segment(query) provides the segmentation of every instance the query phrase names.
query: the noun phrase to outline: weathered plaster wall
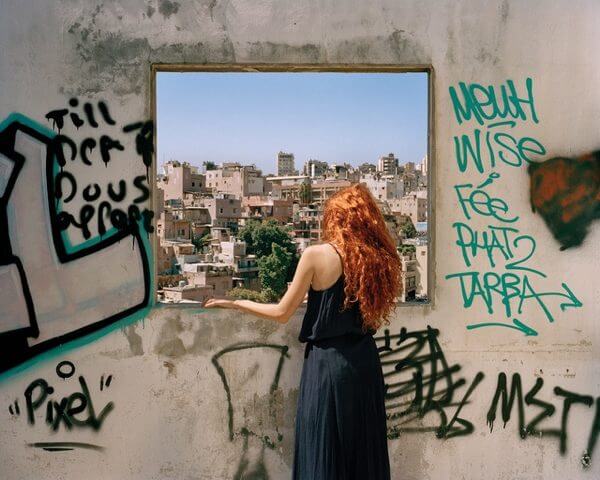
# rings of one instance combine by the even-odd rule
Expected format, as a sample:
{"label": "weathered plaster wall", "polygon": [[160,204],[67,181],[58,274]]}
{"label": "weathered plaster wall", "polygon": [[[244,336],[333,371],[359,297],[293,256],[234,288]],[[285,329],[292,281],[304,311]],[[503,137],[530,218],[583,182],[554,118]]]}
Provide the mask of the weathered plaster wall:
{"label": "weathered plaster wall", "polygon": [[[413,361],[386,379],[392,393],[405,380],[405,403],[423,393],[414,413],[390,421],[390,452],[395,479],[530,479],[599,478],[600,449],[594,442],[599,426],[599,305],[600,228],[594,223],[582,246],[561,251],[540,216],[531,213],[526,165],[512,166],[498,159],[494,169],[486,162],[479,172],[472,162],[461,172],[453,137],[501,131],[517,139],[530,136],[546,149],[544,157],[581,154],[598,148],[600,119],[599,4],[594,1],[398,1],[356,2],[264,1],[55,1],[0,1],[0,120],[7,119],[0,130],[0,180],[20,159],[24,162],[11,194],[0,206],[8,212],[1,232],[0,327],[3,360],[26,349],[34,357],[3,375],[0,385],[0,473],[5,479],[38,478],[289,478],[293,452],[293,421],[303,351],[296,339],[303,311],[284,328],[228,311],[146,307],[151,284],[148,234],[141,217],[152,209],[145,196],[144,127],[150,118],[150,64],[155,63],[350,63],[431,64],[434,69],[435,271],[435,306],[400,308],[389,330],[392,337],[406,327],[407,338],[379,339],[387,373],[413,352]],[[462,82],[499,88],[512,79],[519,96],[526,99],[526,79],[531,78],[536,119],[527,103],[513,125],[478,125],[473,118],[459,125],[448,90]],[[458,279],[446,275],[472,271],[527,275],[539,298],[526,291],[521,312],[515,296],[508,314],[497,293],[490,314],[480,294],[467,306]],[[481,251],[470,268],[458,248],[454,221],[482,230],[490,224],[515,228],[526,237],[512,245],[514,257],[507,260],[494,250],[495,268]],[[495,211],[497,217],[472,212],[467,220],[458,199],[456,185],[481,185],[493,171],[501,176],[480,189],[508,204],[508,212]],[[487,417],[497,391],[499,373],[522,382],[523,400],[515,399],[504,429],[500,401],[491,432]],[[73,140],[77,153],[62,166],[46,152],[56,147],[58,128],[45,115],[65,107],[84,122],[78,129],[67,115],[61,133]],[[79,224],[85,204],[95,206],[87,237],[72,221],[62,233],[50,220],[66,210]],[[106,212],[118,209],[131,215],[132,204],[141,213],[139,222],[125,223],[118,243]],[[81,442],[102,447],[50,452],[32,443]],[[99,154],[102,135],[119,140],[123,149],[109,147],[105,163]],[[522,407],[525,425],[545,432],[520,438],[518,408]],[[48,193],[60,172],[63,196],[59,205]],[[98,200],[86,200],[82,189],[96,182],[102,191]],[[97,209],[104,200],[106,231],[100,239]],[[526,327],[489,326],[467,330],[468,325],[491,322],[514,326],[514,317]],[[523,266],[537,271],[509,269],[506,265],[532,252]],[[108,183],[116,190],[121,179],[127,184],[125,196],[108,196]],[[26,278],[36,316],[28,312],[22,279]],[[92,165],[84,164],[81,146],[92,137],[95,149],[84,148]],[[23,338],[13,332],[31,334],[35,318],[40,336]],[[506,146],[495,144],[513,164],[516,159]],[[27,389],[35,418],[28,422]],[[97,128],[83,109],[90,102]],[[407,410],[396,406],[389,400],[389,413]],[[428,382],[434,364],[439,378]],[[426,402],[432,388],[438,403]],[[45,423],[48,401],[53,421]],[[424,378],[412,377],[422,367]]]}

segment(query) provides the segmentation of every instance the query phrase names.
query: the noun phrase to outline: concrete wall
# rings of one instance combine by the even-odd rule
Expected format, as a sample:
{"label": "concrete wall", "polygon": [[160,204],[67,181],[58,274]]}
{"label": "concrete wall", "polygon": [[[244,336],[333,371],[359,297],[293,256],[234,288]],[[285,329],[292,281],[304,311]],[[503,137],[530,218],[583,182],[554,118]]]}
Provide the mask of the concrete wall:
{"label": "concrete wall", "polygon": [[[383,1],[369,2],[128,0],[123,2],[2,0],[0,21],[0,132],[0,179],[18,164],[22,167],[9,196],[0,205],[8,213],[1,230],[0,276],[2,364],[20,363],[4,372],[0,386],[0,476],[5,479],[64,478],[180,479],[289,478],[293,452],[293,422],[303,354],[297,339],[302,311],[284,328],[237,312],[149,307],[152,282],[148,226],[147,169],[152,63],[256,62],[425,64],[434,66],[434,153],[430,167],[435,173],[435,306],[400,307],[386,338],[382,329],[379,341],[391,394],[404,387],[404,396],[389,401],[390,451],[394,479],[528,479],[599,478],[600,449],[595,443],[599,428],[599,225],[593,224],[582,246],[561,251],[541,217],[530,210],[527,165],[510,151],[511,142],[528,137],[542,144],[547,156],[580,154],[599,147],[600,108],[598,47],[600,6],[597,1]],[[499,88],[514,83],[524,113],[517,118],[458,121],[449,91],[461,82]],[[481,249],[470,267],[459,249],[454,221],[482,231],[489,225],[508,228],[509,250],[493,249],[494,267]],[[477,133],[491,135],[497,163],[493,169],[484,143],[484,163],[479,171],[471,160],[461,172],[453,138]],[[489,309],[484,291],[470,300],[471,277],[466,274],[464,296],[457,273],[478,272],[493,285],[500,280],[517,282],[523,298],[511,297],[508,310],[497,292]],[[522,385],[522,395],[502,414],[500,400],[494,422],[489,413],[505,375],[509,386]],[[478,189],[475,199],[501,199],[461,205],[457,192],[467,195]],[[60,143],[67,154],[63,165],[51,154]],[[119,180],[125,182],[126,194],[109,196],[108,183],[119,194]],[[41,442],[77,442],[60,450]],[[59,134],[61,108],[77,114],[74,120],[66,114]],[[100,203],[107,232],[98,229]],[[109,212],[113,211],[119,226],[111,230]],[[397,372],[394,368],[409,356],[414,359]],[[54,196],[57,183],[63,191],[59,202]],[[87,101],[96,123],[84,112]],[[501,120],[514,120],[514,124],[490,125]],[[522,145],[539,149],[530,139]],[[519,435],[527,427],[538,432]]]}

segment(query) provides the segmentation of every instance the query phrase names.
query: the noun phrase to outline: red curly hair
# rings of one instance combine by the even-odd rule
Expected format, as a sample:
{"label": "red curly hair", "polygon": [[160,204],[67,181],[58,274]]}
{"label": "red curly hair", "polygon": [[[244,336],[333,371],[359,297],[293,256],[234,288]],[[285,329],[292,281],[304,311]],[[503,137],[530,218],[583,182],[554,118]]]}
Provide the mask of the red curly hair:
{"label": "red curly hair", "polygon": [[358,302],[363,321],[363,330],[373,329],[377,331],[382,324],[389,325],[389,317],[396,305],[397,297],[402,293],[401,270],[401,261],[394,241],[387,228],[382,214],[371,193],[363,183],[357,183],[338,191],[326,201],[323,214],[322,237],[323,241],[335,243],[344,253],[343,258],[345,282],[344,290],[345,298],[342,308],[347,310],[351,303]]}

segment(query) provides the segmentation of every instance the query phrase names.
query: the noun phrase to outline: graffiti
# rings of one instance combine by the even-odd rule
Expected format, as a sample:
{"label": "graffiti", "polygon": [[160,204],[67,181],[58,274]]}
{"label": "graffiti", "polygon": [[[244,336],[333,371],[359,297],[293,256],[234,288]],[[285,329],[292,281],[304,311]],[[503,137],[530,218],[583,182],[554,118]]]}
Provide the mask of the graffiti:
{"label": "graffiti", "polygon": [[[137,122],[125,125],[121,132],[128,135],[139,130],[135,137],[136,155],[140,156],[146,169],[146,175],[136,176],[132,182],[136,197],[118,209],[115,205],[123,202],[127,195],[127,183],[123,179],[113,182],[108,182],[104,188],[94,181],[79,189],[75,176],[65,168],[67,164],[65,148],[71,161],[75,162],[78,158],[86,166],[94,166],[89,154],[98,146],[101,160],[106,167],[111,160],[111,150],[125,151],[122,141],[105,134],[96,139],[90,136],[81,140],[80,145],[71,137],[60,132],[65,126],[64,118],[68,113],[77,130],[87,124],[77,114],[66,109],[60,109],[47,113],[46,118],[52,121],[59,133],[51,139],[52,147],[60,171],[55,172],[54,181],[49,183],[49,195],[62,203],[62,209],[52,217],[53,224],[60,233],[77,228],[84,240],[89,240],[92,235],[92,230],[101,238],[107,234],[107,222],[117,231],[127,233],[137,228],[140,220],[146,233],[152,233],[153,229],[151,222],[154,213],[147,208],[140,209],[140,205],[147,203],[150,196],[148,184],[148,169],[151,164],[153,151],[153,122]],[[93,105],[86,102],[84,109],[89,127],[96,129],[100,126],[95,119]],[[117,126],[104,102],[98,102],[98,109],[107,126]],[[70,100],[71,107],[76,107],[80,102],[74,98]],[[69,211],[70,203],[76,206],[75,211]]]}
{"label": "graffiti", "polygon": [[[274,449],[283,439],[283,435],[279,432],[276,414],[275,393],[278,388],[281,373],[285,359],[289,358],[288,347],[284,345],[242,342],[234,344],[216,353],[212,358],[212,362],[223,384],[227,399],[228,424],[229,440],[233,442],[236,437],[242,437],[242,453],[233,479],[254,478],[269,478],[264,459],[265,448]],[[265,419],[255,412],[247,416],[244,406],[244,419],[242,427],[235,427],[235,414],[233,389],[237,386],[231,384],[231,377],[237,377],[239,382],[240,372],[231,372],[228,376],[226,366],[228,357],[237,353],[250,352],[258,348],[274,352],[276,361],[268,364],[276,366],[272,377],[267,375],[267,380],[272,378],[266,393],[267,401],[267,414]],[[256,431],[259,429],[264,430],[269,422],[275,430],[275,437]],[[261,443],[258,448],[250,449],[249,444],[253,439]],[[257,458],[251,460],[250,451],[258,451]],[[247,424],[252,421],[256,424],[256,428],[249,428]],[[243,363],[235,361],[236,371]],[[254,397],[252,400],[253,406],[256,401]],[[249,392],[254,396],[258,393]],[[252,369],[251,374],[256,371]]]}
{"label": "graffiti", "polygon": [[35,442],[33,443],[28,443],[28,446],[38,448],[51,452],[70,451],[75,449],[104,450],[104,447],[96,445],[83,442]]}
{"label": "graffiti", "polygon": [[[503,315],[503,319],[488,321],[472,321],[465,327],[469,330],[496,327],[517,331],[527,336],[536,336],[539,332],[530,325],[531,320],[523,321],[522,316],[533,317],[541,316],[550,323],[555,321],[556,309],[582,308],[582,303],[566,283],[561,282],[559,288],[545,287],[546,274],[532,264],[537,247],[536,239],[518,228],[521,217],[506,199],[491,190],[501,182],[501,174],[495,169],[501,165],[517,168],[528,162],[530,171],[535,171],[537,156],[545,154],[546,150],[540,142],[527,136],[517,140],[505,130],[515,128],[518,122],[540,123],[535,108],[532,78],[525,81],[526,94],[519,94],[513,81],[509,80],[498,89],[494,86],[484,87],[478,84],[459,83],[459,89],[451,86],[449,90],[455,118],[459,125],[467,125],[472,119],[477,125],[472,135],[454,136],[456,162],[460,173],[467,173],[469,165],[473,165],[478,173],[484,175],[478,182],[460,183],[453,187],[463,217],[452,224],[465,270],[446,274],[444,279],[455,281],[459,286],[464,308],[469,309],[474,305],[483,306],[488,316]],[[481,129],[484,125],[487,129],[485,139],[488,161],[483,160],[481,144]],[[482,220],[488,223],[482,228],[472,226],[476,221],[479,226]],[[536,176],[536,186],[542,181]]]}
{"label": "graffiti", "polygon": [[[475,431],[474,418],[467,419],[467,411],[470,400],[483,383],[485,376],[483,372],[477,372],[471,381],[458,376],[462,366],[448,362],[439,343],[440,331],[427,325],[427,329],[409,332],[403,327],[398,334],[392,336],[387,328],[382,336],[376,338],[385,380],[386,393],[385,397],[389,439],[397,439],[403,434],[425,433],[432,432],[440,439],[471,435]],[[560,428],[541,428],[541,424],[556,412],[556,406],[538,397],[545,383],[542,377],[536,378],[534,385],[524,394],[520,373],[514,373],[509,387],[506,373],[500,371],[486,417],[486,421],[491,434],[499,412],[504,429],[510,421],[512,412],[516,409],[518,413],[518,434],[523,440],[530,436],[556,438],[559,442],[559,451],[562,456],[567,453],[569,413],[572,407],[579,405],[590,408],[594,403],[593,396],[579,394],[556,386],[553,391],[562,403]],[[586,450],[583,455],[583,466],[589,468],[600,430],[600,397],[595,399],[595,415],[590,427]],[[527,407],[537,409],[526,424]],[[436,419],[432,422],[426,421],[431,417]]]}
{"label": "graffiti", "polygon": [[[79,135],[86,135],[88,129],[118,128],[117,122],[105,103],[85,103],[82,111],[75,111],[80,101],[71,98],[70,108],[53,110],[45,116],[60,133],[55,132],[19,114],[13,114],[0,124],[0,300],[3,310],[0,327],[0,371],[5,371],[45,351],[108,326],[143,309],[150,301],[149,235],[152,231],[153,212],[142,206],[148,203],[150,194],[146,175],[134,177],[130,190],[125,179],[115,178],[101,185],[98,179],[111,174],[112,169],[98,176],[96,164],[113,165],[114,152],[128,155],[126,143],[111,133],[96,139],[88,135],[80,142],[68,130],[75,129]],[[135,157],[140,156],[145,166],[154,149],[146,143],[152,122],[141,122],[143,132],[131,139],[136,144]],[[123,135],[132,135],[140,122],[122,127]],[[99,145],[100,155],[94,162],[90,154]]]}
{"label": "graffiti", "polygon": [[[472,137],[466,134],[454,137],[455,155],[460,172],[466,172],[470,159],[479,173],[483,173],[487,167],[494,169],[499,161],[507,165],[518,167],[535,159],[531,155],[542,155],[546,153],[544,146],[534,138],[526,136],[518,139],[506,131],[497,131],[505,127],[515,128],[518,120],[525,122],[529,119],[535,123],[539,123],[535,108],[533,93],[533,80],[527,77],[525,84],[527,93],[524,98],[519,97],[517,90],[512,80],[508,80],[505,85],[500,85],[500,94],[498,95],[494,86],[484,87],[475,83],[467,85],[463,82],[459,83],[462,102],[455,87],[450,86],[449,91],[455,116],[459,125],[473,119],[481,126],[486,125],[485,140],[482,139],[482,129],[474,128]],[[487,163],[482,151],[482,142],[486,142],[483,148],[487,153]],[[509,117],[515,120],[502,120]],[[493,120],[493,123],[485,123]]]}
{"label": "graffiti", "polygon": [[[390,335],[389,330],[385,329],[384,336],[375,339],[383,345],[378,348],[386,382],[386,409],[388,420],[388,438],[396,438],[402,433],[434,431],[438,438],[448,438],[467,435],[473,432],[474,428],[472,422],[459,416],[464,406],[468,404],[469,397],[484,377],[483,372],[478,373],[460,397],[458,392],[468,383],[465,379],[456,377],[461,368],[459,365],[449,365],[438,342],[439,331],[428,326],[426,330],[409,332],[403,327],[398,335]],[[412,426],[431,413],[436,415],[437,421],[434,426]],[[455,406],[453,413],[447,410]]]}
{"label": "graffiti", "polygon": [[555,238],[561,245],[560,250],[580,245],[586,237],[589,224],[594,220],[600,217],[600,150],[577,158],[554,157],[542,163],[531,163],[527,169],[530,176],[530,199],[532,210],[540,214]]}
{"label": "graffiti", "polygon": [[[64,116],[68,115],[77,130],[86,123],[78,114],[67,109],[57,109],[46,114],[46,119],[52,122],[52,129],[57,128],[58,134],[53,139],[58,164],[63,168],[66,164],[64,152],[64,144],[69,147],[71,160],[75,161],[78,151],[83,163],[87,165],[92,165],[89,155],[98,145],[102,162],[106,165],[111,161],[111,150],[125,151],[125,148],[118,139],[115,139],[108,135],[102,135],[98,141],[92,137],[88,137],[81,141],[79,148],[73,139],[60,133],[65,126]],[[144,164],[148,169],[151,165],[154,151],[153,140],[154,127],[152,121],[129,123],[122,128],[122,132],[126,134],[138,131],[135,138],[136,146],[136,153],[142,157]],[[94,128],[99,128],[94,112],[93,104],[86,102],[83,108],[89,127]],[[106,125],[112,126],[116,125],[105,102],[99,101],[97,107]],[[80,104],[78,98],[73,98],[69,100],[70,107],[76,107]]]}
{"label": "graffiti", "polygon": [[[485,87],[474,82],[468,85],[464,82],[459,82],[460,93],[463,95],[463,104],[460,100],[455,86],[448,87],[455,115],[459,125],[473,117],[479,125],[484,125],[484,121],[509,118],[527,120],[528,114],[523,107],[529,107],[529,118],[538,124],[538,120],[535,108],[533,94],[533,81],[530,77],[525,80],[526,98],[520,98],[513,80],[507,80],[505,85],[499,87],[500,95],[496,91],[496,87],[492,85]],[[497,99],[501,98],[502,107]]]}
{"label": "graffiti", "polygon": [[135,139],[136,143],[136,153],[141,156],[146,169],[146,180],[149,180],[148,175],[148,171],[152,164],[152,160],[154,151],[153,140],[154,127],[152,121],[147,121],[143,122],[138,122],[124,126],[123,131],[126,133],[137,131]]}
{"label": "graffiti", "polygon": [[[499,222],[508,223],[515,223],[519,218],[518,216],[512,217],[503,217],[509,213],[509,207],[506,201],[498,197],[491,197],[483,188],[493,183],[493,180],[501,176],[495,172],[492,172],[486,181],[474,189],[472,184],[460,184],[454,186],[455,191],[464,216],[467,220],[471,220],[474,215],[479,215],[485,217],[492,217]],[[469,191],[468,195],[464,194],[465,189]]]}
{"label": "graffiti", "polygon": [[105,381],[104,375],[101,376],[100,385],[100,390],[103,391],[105,387],[107,388],[109,387],[111,383],[113,378],[112,375],[108,375]]}
{"label": "graffiti", "polygon": [[[562,412],[560,424],[560,428],[539,428],[540,423],[546,419],[553,416],[557,408],[551,403],[542,400],[536,397],[544,385],[544,378],[537,378],[534,384],[524,397],[521,376],[517,373],[513,374],[510,388],[508,387],[506,374],[502,371],[498,376],[497,387],[487,415],[487,420],[491,433],[496,419],[498,406],[500,410],[504,429],[511,418],[511,414],[515,405],[518,412],[518,429],[520,437],[524,439],[528,436],[535,435],[558,438],[560,452],[563,456],[567,452],[568,430],[568,418],[572,407],[579,404],[590,408],[594,403],[594,398],[589,395],[584,395],[569,391],[557,386],[553,390],[555,395],[562,399]],[[595,416],[589,432],[587,447],[582,460],[584,467],[589,467],[600,429],[600,396],[596,400]],[[525,412],[527,406],[533,406],[541,409],[527,424],[525,420]]]}
{"label": "graffiti", "polygon": [[[53,128],[55,128],[59,131],[64,128],[64,117],[68,114],[74,126],[78,129],[85,123],[76,112],[70,112],[67,108],[54,110],[46,114],[45,118],[48,120],[53,122]],[[93,105],[87,101],[83,107],[84,112],[89,125],[94,128],[99,128],[95,118]],[[105,102],[99,101],[97,107],[102,117],[105,122],[110,125],[115,125],[115,122],[110,115],[109,110]],[[78,107],[79,103],[79,99],[73,98],[69,100],[69,107]]]}
{"label": "graffiti", "polygon": [[[31,426],[35,426],[41,422],[45,423],[51,432],[58,432],[61,426],[68,432],[75,428],[88,429],[99,432],[107,417],[114,408],[113,402],[109,402],[97,413],[89,388],[84,376],[80,375],[76,378],[80,389],[61,398],[53,397],[56,392],[54,387],[46,379],[40,378],[33,381],[27,386],[23,394],[24,400],[23,404],[27,422]],[[102,447],[90,444],[67,442],[39,442],[28,445],[50,451],[61,451],[79,448],[101,449]],[[56,376],[65,382],[75,376],[76,370],[74,364],[68,361],[62,361],[56,365]],[[21,413],[18,399],[9,407],[9,411],[12,416],[18,417]]]}

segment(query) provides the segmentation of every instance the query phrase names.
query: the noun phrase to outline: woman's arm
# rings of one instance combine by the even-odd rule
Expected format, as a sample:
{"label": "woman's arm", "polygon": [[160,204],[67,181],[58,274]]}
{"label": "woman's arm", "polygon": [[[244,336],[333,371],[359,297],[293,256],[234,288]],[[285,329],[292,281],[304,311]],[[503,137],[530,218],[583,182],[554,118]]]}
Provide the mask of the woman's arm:
{"label": "woman's arm", "polygon": [[287,323],[304,298],[313,278],[315,262],[315,254],[314,247],[308,247],[301,256],[292,281],[283,297],[277,304],[265,304],[247,300],[222,300],[210,299],[203,306],[207,308],[221,307],[222,308],[233,308],[256,315],[263,318],[276,321],[280,323]]}

